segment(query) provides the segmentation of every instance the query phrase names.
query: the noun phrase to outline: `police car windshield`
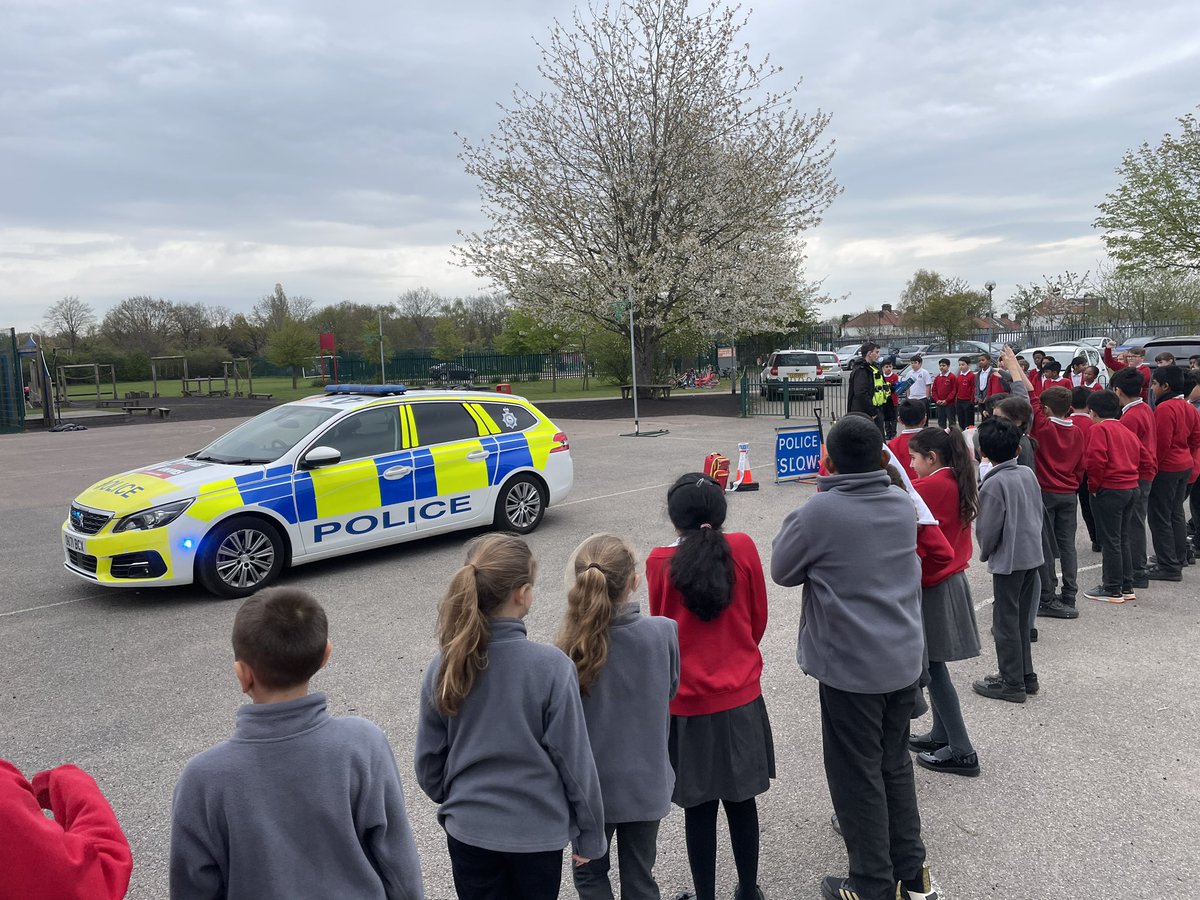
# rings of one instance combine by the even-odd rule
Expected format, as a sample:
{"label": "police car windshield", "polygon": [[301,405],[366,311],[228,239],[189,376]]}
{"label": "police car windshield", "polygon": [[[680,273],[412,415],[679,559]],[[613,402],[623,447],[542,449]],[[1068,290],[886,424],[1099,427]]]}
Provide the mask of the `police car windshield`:
{"label": "police car windshield", "polygon": [[285,405],[268,411],[243,424],[195,454],[193,458],[236,465],[271,463],[290,450],[316,428],[337,414],[337,410],[314,406],[299,406]]}

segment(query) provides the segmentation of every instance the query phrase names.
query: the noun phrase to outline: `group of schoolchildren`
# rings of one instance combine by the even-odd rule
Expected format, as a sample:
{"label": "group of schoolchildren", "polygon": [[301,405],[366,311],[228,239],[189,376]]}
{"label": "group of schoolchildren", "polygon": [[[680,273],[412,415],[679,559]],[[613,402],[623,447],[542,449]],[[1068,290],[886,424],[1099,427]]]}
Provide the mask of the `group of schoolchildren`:
{"label": "group of schoolchildren", "polygon": [[[850,872],[821,881],[823,900],[936,899],[926,863],[910,752],[929,771],[975,776],[980,768],[946,664],[981,654],[975,611],[966,576],[974,536],[994,582],[993,630],[999,671],[972,684],[984,697],[1020,703],[1040,689],[1030,654],[1037,616],[1076,617],[1075,508],[1084,497],[1103,559],[1102,584],[1083,596],[1119,604],[1153,580],[1178,581],[1190,557],[1182,499],[1200,468],[1200,417],[1196,373],[1160,363],[1151,380],[1152,409],[1136,362],[1114,372],[1111,390],[1056,384],[1049,366],[1034,380],[1010,350],[968,375],[985,417],[977,428],[927,427],[929,401],[949,400],[930,379],[928,398],[908,398],[896,408],[904,429],[888,444],[869,415],[847,414],[828,432],[817,494],[787,516],[773,543],[769,574],[781,586],[804,586],[797,661],[818,682],[825,773]],[[682,808],[692,887],[680,897],[716,900],[717,814],[724,808],[740,900],[760,900],[758,797],[776,776],[772,731],[759,680],[768,610],[763,564],[749,535],[725,532],[726,495],[716,480],[696,473],[682,476],[667,492],[667,512],[678,539],[649,553],[644,566],[649,616],[631,599],[642,577],[635,552],[621,537],[597,533],[578,546],[567,564],[565,614],[554,646],[529,640],[524,621],[535,599],[536,559],[520,537],[495,533],[472,541],[437,610],[438,651],[422,678],[414,760],[417,784],[437,805],[459,898],[556,898],[568,845],[575,890],[583,900],[613,897],[609,868],[618,868],[622,898],[660,898],[654,875],[659,825],[673,804]],[[190,761],[175,787],[169,881],[176,900],[321,896],[420,899],[424,884],[394,754],[381,730],[363,718],[330,716],[325,697],[308,688],[331,654],[325,610],[301,589],[262,590],[240,606],[232,633],[236,681],[253,702],[239,708],[233,736]],[[0,761],[0,802],[10,825],[0,846],[6,881],[22,898],[123,897],[131,867],[128,845],[95,782],[69,766],[26,779]],[[888,539],[872,543],[872,565],[844,534],[872,534],[887,521]],[[925,712],[925,686],[933,724],[928,734],[911,734],[909,721]],[[1158,558],[1145,560],[1145,520]]]}

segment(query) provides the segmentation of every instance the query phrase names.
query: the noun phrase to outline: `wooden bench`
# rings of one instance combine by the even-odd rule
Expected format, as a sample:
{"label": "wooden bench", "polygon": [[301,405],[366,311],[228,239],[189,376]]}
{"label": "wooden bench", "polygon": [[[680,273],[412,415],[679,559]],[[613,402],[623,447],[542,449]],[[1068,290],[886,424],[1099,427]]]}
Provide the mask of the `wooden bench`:
{"label": "wooden bench", "polygon": [[[669,399],[674,386],[669,384],[638,384],[638,391],[639,397],[644,397],[648,396],[651,399]],[[622,399],[627,400],[632,398],[633,385],[620,385],[622,395]]]}
{"label": "wooden bench", "polygon": [[130,405],[128,400],[114,399],[109,398],[100,400],[98,406],[105,408],[116,406],[122,406]]}
{"label": "wooden bench", "polygon": [[249,399],[264,400],[271,400],[274,394],[268,393],[251,393],[247,395]]}
{"label": "wooden bench", "polygon": [[155,407],[149,406],[131,406],[127,405],[122,407],[124,411],[127,415],[131,415],[136,412],[146,414],[148,416],[155,411]]}

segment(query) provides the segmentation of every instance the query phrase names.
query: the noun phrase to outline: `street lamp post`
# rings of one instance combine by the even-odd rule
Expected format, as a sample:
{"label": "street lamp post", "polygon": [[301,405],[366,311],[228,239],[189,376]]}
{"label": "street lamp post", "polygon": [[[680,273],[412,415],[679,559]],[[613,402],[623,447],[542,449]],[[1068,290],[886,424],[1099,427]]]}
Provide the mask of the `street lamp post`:
{"label": "street lamp post", "polygon": [[984,286],[988,294],[988,309],[989,329],[995,336],[996,330],[996,324],[994,312],[993,298],[993,294],[996,284],[993,280],[987,280]]}

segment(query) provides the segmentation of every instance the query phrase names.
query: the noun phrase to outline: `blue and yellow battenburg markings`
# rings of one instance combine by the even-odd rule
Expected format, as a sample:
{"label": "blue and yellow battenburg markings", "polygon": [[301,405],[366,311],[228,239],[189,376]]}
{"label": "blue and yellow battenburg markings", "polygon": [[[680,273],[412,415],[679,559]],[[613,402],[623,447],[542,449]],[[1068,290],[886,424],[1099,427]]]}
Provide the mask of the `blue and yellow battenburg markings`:
{"label": "blue and yellow battenburg markings", "polygon": [[[440,489],[434,454],[428,449],[417,447],[419,438],[410,405],[401,405],[399,410],[402,443],[407,449],[383,456],[357,460],[313,471],[294,471],[291,465],[269,467],[263,472],[251,472],[233,479],[243,505],[264,507],[277,513],[283,520],[292,525],[367,510],[435,499],[447,490]],[[490,453],[486,461],[486,483],[477,487],[496,486],[516,470],[535,467],[527,433],[503,433],[487,412],[477,404],[467,403],[465,407],[477,423],[480,432],[479,445]],[[411,467],[412,474],[399,478],[386,478],[383,473],[397,466]],[[470,489],[463,479],[446,472],[446,488]]]}

